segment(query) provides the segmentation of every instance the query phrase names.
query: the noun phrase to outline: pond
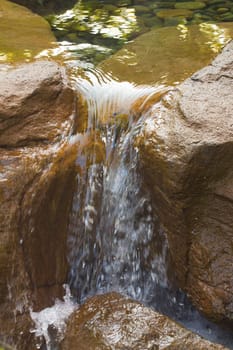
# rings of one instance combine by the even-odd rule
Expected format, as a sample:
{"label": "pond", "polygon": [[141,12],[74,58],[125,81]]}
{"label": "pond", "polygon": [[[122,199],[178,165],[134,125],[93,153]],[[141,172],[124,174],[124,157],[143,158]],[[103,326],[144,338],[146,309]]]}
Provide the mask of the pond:
{"label": "pond", "polygon": [[141,34],[157,28],[172,26],[178,26],[185,37],[185,32],[190,25],[199,25],[205,23],[210,23],[204,30],[209,33],[211,38],[218,36],[218,45],[222,46],[224,38],[212,28],[210,24],[233,21],[233,2],[228,0],[186,1],[175,1],[171,0],[165,1],[131,0],[107,1],[98,1],[78,1],[74,6],[63,13],[57,15],[51,14],[46,17],[50,24],[55,35],[65,50],[72,56],[82,61],[97,64],[104,59],[108,57],[121,48],[125,43],[134,39]]}

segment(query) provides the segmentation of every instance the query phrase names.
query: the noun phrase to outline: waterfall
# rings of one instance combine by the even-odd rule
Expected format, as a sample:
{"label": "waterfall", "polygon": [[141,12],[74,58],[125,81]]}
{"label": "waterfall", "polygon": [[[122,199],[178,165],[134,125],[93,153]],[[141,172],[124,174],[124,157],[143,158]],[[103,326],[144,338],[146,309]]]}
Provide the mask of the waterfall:
{"label": "waterfall", "polygon": [[[86,127],[82,134],[73,138],[72,142],[86,140],[77,157],[77,163],[80,168],[77,178],[77,189],[74,195],[72,212],[70,220],[69,247],[69,262],[71,267],[69,284],[80,303],[88,296],[111,291],[117,291],[144,302],[149,302],[156,293],[156,286],[167,287],[166,262],[167,242],[154,214],[149,191],[143,186],[138,159],[138,151],[134,144],[135,137],[140,134],[141,127],[146,114],[141,112],[149,99],[162,94],[166,89],[162,86],[155,87],[135,86],[127,82],[116,82],[109,76],[103,76],[100,71],[94,73],[89,70],[87,79],[77,79],[77,89],[85,99],[88,110]],[[133,105],[139,101],[136,112],[132,110]],[[159,243],[163,239],[163,249],[159,249]],[[91,154],[85,151],[91,144]]]}
{"label": "waterfall", "polygon": [[162,86],[138,86],[125,82],[118,82],[100,72],[89,70],[84,78],[76,78],[76,88],[80,96],[79,105],[81,112],[77,133],[71,137],[69,143],[78,145],[78,150],[76,162],[77,168],[76,184],[70,216],[68,242],[68,259],[70,266],[69,280],[64,301],[56,300],[54,305],[39,312],[29,312],[36,326],[32,331],[38,338],[38,350],[45,339],[47,350],[55,350],[59,348],[59,343],[63,337],[68,317],[87,298],[96,294],[114,291],[119,292],[150,306],[178,321],[189,329],[210,340],[224,344],[232,349],[233,338],[227,330],[222,329],[199,314],[192,306],[182,291],[174,291],[170,285],[167,276],[167,268],[168,242],[156,215],[156,204],[152,201],[150,191],[144,184],[139,152],[135,141],[140,135],[151,104],[155,103],[167,89]]}

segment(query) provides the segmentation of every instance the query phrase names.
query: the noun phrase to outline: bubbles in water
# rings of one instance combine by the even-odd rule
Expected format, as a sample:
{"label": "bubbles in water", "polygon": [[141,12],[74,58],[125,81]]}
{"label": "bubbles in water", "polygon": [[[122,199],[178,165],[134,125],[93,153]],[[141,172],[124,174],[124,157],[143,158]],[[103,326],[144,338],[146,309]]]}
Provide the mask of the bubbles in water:
{"label": "bubbles in water", "polygon": [[[66,293],[64,297],[63,301],[56,299],[55,304],[51,307],[46,308],[40,311],[41,312],[36,312],[30,311],[30,315],[35,324],[35,328],[30,332],[35,333],[36,337],[40,338],[41,340],[44,338],[48,350],[54,350],[53,343],[61,341],[66,327],[66,321],[72,312],[73,313],[77,307],[77,305],[72,299],[69,287],[66,285],[64,286]],[[56,340],[51,336],[51,332],[55,334]],[[38,349],[42,345],[38,343]]]}

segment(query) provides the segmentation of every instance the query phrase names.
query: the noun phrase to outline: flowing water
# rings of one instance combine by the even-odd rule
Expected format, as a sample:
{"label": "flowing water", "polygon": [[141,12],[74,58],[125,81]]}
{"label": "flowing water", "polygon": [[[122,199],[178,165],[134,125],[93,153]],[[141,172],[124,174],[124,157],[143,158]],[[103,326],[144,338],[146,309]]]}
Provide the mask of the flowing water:
{"label": "flowing water", "polygon": [[82,103],[86,103],[88,111],[86,119],[85,127],[81,127],[77,135],[72,137],[70,142],[79,144],[77,185],[70,218],[69,237],[68,241],[70,270],[69,283],[73,295],[79,303],[83,303],[87,297],[111,291],[116,291],[136,299],[177,320],[192,330],[211,340],[230,346],[233,342],[233,338],[230,334],[204,319],[191,305],[184,293],[178,290],[174,291],[168,280],[167,271],[168,242],[156,216],[150,196],[150,191],[145,186],[142,180],[139,154],[134,142],[135,138],[140,132],[147,114],[148,104],[157,102],[168,88],[161,86],[138,86],[125,82],[118,82],[96,70],[87,72],[86,79],[76,78],[76,87],[82,97]]}
{"label": "flowing water", "polygon": [[[138,170],[138,153],[133,144],[134,138],[140,131],[144,115],[137,118],[130,109],[135,101],[140,100],[141,105],[145,104],[150,98],[160,95],[166,90],[162,87],[136,87],[128,83],[119,83],[105,77],[105,81],[98,80],[95,72],[90,82],[77,80],[77,88],[82,94],[88,103],[88,119],[86,128],[83,133],[78,135],[78,139],[83,139],[86,144],[90,143],[88,153],[85,147],[76,160],[80,167],[80,171],[77,177],[77,191],[75,195],[71,217],[69,242],[70,250],[69,256],[71,268],[70,281],[72,289],[81,303],[88,296],[101,292],[116,290],[143,301],[151,299],[152,292],[151,287],[160,279],[162,284],[167,285],[165,266],[166,246],[156,255],[152,256],[151,251],[154,246],[153,242],[157,241],[154,236],[155,232],[156,220],[153,216],[149,192],[142,188],[142,180]],[[157,235],[163,235],[159,231]]]}
{"label": "flowing water", "polygon": [[[74,8],[60,15],[48,17],[55,34],[60,39],[60,47],[45,52],[40,55],[61,56],[72,69],[73,83],[79,97],[77,134],[71,137],[70,143],[78,144],[76,190],[74,194],[69,226],[68,249],[68,260],[70,265],[69,284],[73,298],[79,303],[83,303],[86,298],[96,294],[117,291],[140,301],[177,320],[192,330],[211,340],[225,344],[232,348],[233,337],[202,317],[192,306],[182,291],[174,291],[167,277],[168,242],[156,216],[149,192],[142,180],[139,154],[134,141],[140,133],[150,105],[159,101],[161,96],[169,89],[169,85],[175,85],[208,62],[229,39],[229,26],[221,27],[211,22],[221,15],[218,11],[219,7],[209,2],[206,11],[206,23],[202,24],[205,15],[202,9],[193,10],[193,17],[160,18],[159,11],[164,11],[163,2],[149,1],[139,8],[136,1],[133,7],[131,2],[114,4],[102,2],[86,2],[79,1]],[[33,313],[40,330],[48,327],[48,320],[44,315]],[[128,44],[125,42],[150,29],[149,35]],[[155,27],[174,25],[178,25],[165,30],[155,31]],[[196,30],[185,26],[188,22],[195,24],[201,23]],[[48,348],[55,349],[46,333]],[[108,57],[99,70],[95,65]],[[112,57],[113,53],[124,45],[124,49]],[[177,2],[171,2],[169,7],[174,8]],[[163,63],[155,67],[155,60]],[[146,5],[150,9],[149,14],[145,10]],[[171,68],[171,60],[176,62]],[[63,305],[66,310],[66,301]]]}
{"label": "flowing water", "polygon": [[[68,243],[68,257],[70,268],[68,284],[72,294],[67,289],[64,301],[56,301],[54,307],[43,310],[39,313],[31,312],[31,316],[36,325],[36,335],[45,337],[48,349],[55,350],[57,345],[52,342],[48,328],[52,325],[57,328],[58,338],[62,337],[66,319],[73,310],[88,297],[98,293],[117,291],[132,297],[178,320],[191,329],[214,341],[225,344],[233,349],[233,339],[230,335],[204,319],[193,308],[183,293],[172,289],[167,276],[167,263],[169,248],[166,237],[154,212],[154,204],[151,200],[150,191],[142,181],[140,159],[135,140],[140,133],[150,105],[157,102],[170,86],[178,83],[197,69],[208,63],[211,59],[229,39],[229,26],[222,27],[215,22],[221,21],[230,22],[233,18],[233,3],[229,1],[206,1],[197,8],[185,9],[182,13],[171,14],[170,10],[179,10],[182,6],[180,1],[119,1],[112,3],[108,1],[80,1],[71,9],[62,14],[47,17],[60,43],[54,48],[39,53],[35,50],[37,57],[61,57],[72,70],[73,84],[79,96],[77,133],[70,138],[70,143],[78,144],[76,188],[70,217]],[[4,61],[9,62],[13,54],[7,52],[4,45],[0,57]],[[136,37],[150,30],[150,37],[143,37],[142,41],[132,41]],[[187,24],[197,24],[198,29],[193,37]],[[20,58],[32,59],[32,50],[27,49]],[[103,62],[105,73],[95,66],[109,56],[109,60]],[[157,27],[173,26],[169,29],[156,34]],[[162,51],[172,34],[176,33],[166,49]],[[163,63],[163,68],[155,65],[156,60]],[[113,53],[124,46],[121,52],[112,57]],[[152,43],[152,34],[155,33],[156,41]],[[189,63],[184,72],[184,60]],[[201,42],[201,31],[205,34]],[[194,67],[192,57],[198,65]],[[177,63],[181,57],[183,64]],[[171,61],[176,63],[171,68]],[[148,85],[137,85],[143,83]]]}

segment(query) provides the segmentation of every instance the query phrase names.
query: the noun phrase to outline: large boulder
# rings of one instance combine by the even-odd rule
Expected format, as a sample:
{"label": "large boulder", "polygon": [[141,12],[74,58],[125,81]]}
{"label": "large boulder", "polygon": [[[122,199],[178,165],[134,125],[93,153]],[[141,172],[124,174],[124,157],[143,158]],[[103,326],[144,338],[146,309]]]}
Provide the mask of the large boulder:
{"label": "large boulder", "polygon": [[135,301],[126,298],[116,293],[96,296],[90,299],[79,309],[72,314],[68,322],[64,340],[61,344],[61,350],[107,350],[111,349],[118,350],[127,349],[142,350],[146,349],[150,350],[157,349],[180,349],[192,350],[197,349],[202,350],[219,349],[225,349],[223,346],[214,344],[201,338],[172,321],[167,317],[159,314]]}
{"label": "large boulder", "polygon": [[60,67],[53,62],[45,61],[39,61],[32,64],[24,65],[14,68],[0,71],[0,89],[1,93],[0,98],[0,147],[13,147],[35,145],[39,143],[44,144],[58,142],[67,131],[67,124],[69,132],[69,119],[72,115],[73,109],[73,94],[69,88],[67,78],[65,74],[65,69]]}
{"label": "large boulder", "polygon": [[167,237],[171,261],[170,277],[176,285],[183,288],[188,294],[196,307],[209,317],[218,321],[233,321],[233,223],[232,219],[233,207],[233,165],[232,161],[233,153],[233,124],[231,103],[233,96],[233,42],[230,42],[219,56],[210,65],[195,74],[176,89],[172,89],[158,104],[154,105],[147,117],[143,130],[135,142],[139,148],[145,181],[149,186],[162,227]]}
{"label": "large boulder", "polygon": [[55,63],[45,61],[41,61],[0,73],[0,86],[1,90],[0,103],[0,127],[1,131],[0,142],[0,198],[1,202],[0,211],[0,315],[0,338],[16,345],[21,349],[34,348],[31,342],[34,336],[29,332],[32,324],[29,314],[29,308],[36,310],[52,305],[55,299],[64,295],[63,285],[67,278],[68,265],[65,251],[70,210],[75,183],[75,161],[77,149],[66,140],[72,131],[74,123],[75,97],[73,90],[69,87],[67,78],[63,69]]}

